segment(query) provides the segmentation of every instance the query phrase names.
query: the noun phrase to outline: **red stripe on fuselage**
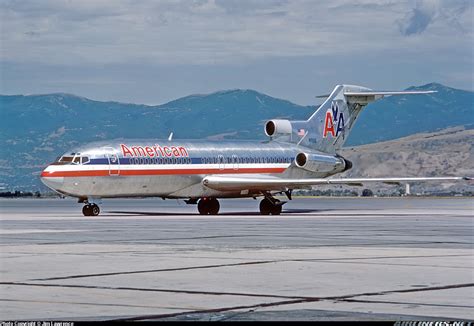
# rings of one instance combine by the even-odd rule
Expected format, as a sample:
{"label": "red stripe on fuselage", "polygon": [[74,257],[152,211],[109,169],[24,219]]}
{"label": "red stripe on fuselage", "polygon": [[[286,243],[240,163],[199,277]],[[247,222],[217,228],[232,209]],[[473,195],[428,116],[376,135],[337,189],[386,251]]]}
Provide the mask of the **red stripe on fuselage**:
{"label": "red stripe on fuselage", "polygon": [[138,170],[99,170],[53,171],[44,171],[41,173],[41,177],[87,177],[110,176],[110,175],[117,176],[117,175],[124,176],[135,176],[158,175],[182,175],[205,174],[231,174],[254,173],[282,173],[286,168],[242,168],[237,170],[231,169],[172,169]]}

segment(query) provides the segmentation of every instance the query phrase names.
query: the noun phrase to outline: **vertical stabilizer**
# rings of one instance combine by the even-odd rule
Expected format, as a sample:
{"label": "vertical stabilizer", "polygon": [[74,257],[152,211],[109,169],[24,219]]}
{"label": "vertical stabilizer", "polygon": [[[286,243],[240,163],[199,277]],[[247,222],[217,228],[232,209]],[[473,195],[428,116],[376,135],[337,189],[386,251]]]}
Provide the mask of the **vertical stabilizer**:
{"label": "vertical stabilizer", "polygon": [[295,143],[312,148],[318,151],[329,153],[334,153],[341,148],[347,139],[352,128],[360,113],[365,106],[370,103],[386,96],[396,95],[428,94],[436,91],[374,91],[366,87],[351,85],[338,85],[326,99],[311,116],[307,121],[270,120],[265,126],[266,135],[273,136],[279,140]]}

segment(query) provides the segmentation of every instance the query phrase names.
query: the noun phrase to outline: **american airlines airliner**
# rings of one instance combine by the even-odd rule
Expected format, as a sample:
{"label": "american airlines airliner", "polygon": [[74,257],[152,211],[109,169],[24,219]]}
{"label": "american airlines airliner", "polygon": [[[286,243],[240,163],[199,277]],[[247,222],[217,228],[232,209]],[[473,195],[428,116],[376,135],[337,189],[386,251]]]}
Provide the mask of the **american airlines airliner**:
{"label": "american airlines airliner", "polygon": [[338,154],[362,109],[368,104],[385,96],[430,94],[435,91],[401,91],[397,92],[375,91],[361,86],[338,85],[326,99],[306,121],[293,121],[276,119],[266,122],[264,130],[269,139],[265,141],[229,141],[173,140],[171,136],[168,140],[148,139],[131,139],[95,142],[68,151],[47,167],[41,174],[41,180],[46,186],[63,195],[75,197],[84,204],[82,212],[86,216],[97,216],[101,212],[98,203],[104,198],[143,197],[182,198],[189,204],[196,204],[200,214],[218,214],[220,206],[218,198],[262,197],[259,208],[262,215],[280,215],[284,202],[274,197],[278,194],[285,194],[290,201],[293,189],[303,189],[326,184],[350,184],[357,185],[367,182],[383,182],[388,183],[426,181],[448,182],[472,179],[465,177],[352,178],[327,178],[352,168],[352,163]]}

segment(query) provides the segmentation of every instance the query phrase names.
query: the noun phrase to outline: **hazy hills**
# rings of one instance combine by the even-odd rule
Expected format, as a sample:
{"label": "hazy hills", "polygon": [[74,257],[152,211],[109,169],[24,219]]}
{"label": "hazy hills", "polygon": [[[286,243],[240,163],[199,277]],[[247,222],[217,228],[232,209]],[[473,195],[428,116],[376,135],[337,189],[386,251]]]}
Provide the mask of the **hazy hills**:
{"label": "hazy hills", "polygon": [[[341,154],[353,162],[354,167],[341,176],[348,177],[377,177],[392,176],[396,177],[425,176],[474,176],[474,129],[466,129],[459,127],[446,129],[432,133],[421,133],[390,141],[383,142],[353,147],[344,148]],[[467,190],[474,191],[474,182],[465,182],[446,184],[428,182],[426,183],[412,183],[412,193],[427,191],[455,191],[459,192]],[[366,188],[378,189],[382,187],[386,189],[397,189],[392,186],[375,185],[366,184]]]}
{"label": "hazy hills", "polygon": [[[314,111],[314,107],[298,105],[251,90],[230,90],[203,95],[191,95],[157,106],[151,106],[110,102],[102,102],[67,94],[29,95],[0,95],[0,183],[6,184],[8,189],[35,189],[40,185],[37,175],[44,166],[66,150],[76,145],[102,139],[125,138],[165,138],[173,130],[175,138],[254,139],[264,139],[263,122],[272,118],[305,119]],[[361,115],[348,140],[348,145],[364,144],[397,138],[419,132],[429,132],[453,126],[474,127],[474,93],[451,88],[438,84],[428,84],[415,89],[434,89],[439,92],[431,95],[392,97],[369,105]]]}

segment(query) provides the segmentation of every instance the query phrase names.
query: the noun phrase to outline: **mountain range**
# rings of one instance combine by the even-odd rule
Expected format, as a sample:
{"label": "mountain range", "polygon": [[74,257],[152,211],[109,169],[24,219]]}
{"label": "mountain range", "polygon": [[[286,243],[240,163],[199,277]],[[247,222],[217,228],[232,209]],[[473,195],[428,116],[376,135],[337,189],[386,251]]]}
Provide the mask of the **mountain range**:
{"label": "mountain range", "polygon": [[[315,110],[316,106],[302,106],[266,95],[253,90],[238,90],[218,91],[211,94],[187,96],[161,105],[154,106],[98,101],[63,93],[39,95],[0,95],[0,184],[10,190],[44,190],[38,178],[39,172],[59,155],[74,146],[92,141],[117,138],[165,138],[173,131],[175,139],[207,138],[214,139],[265,139],[263,125],[266,120],[276,118],[300,120],[305,119]],[[390,97],[371,104],[362,112],[347,142],[347,147],[389,140],[421,132],[431,132],[449,127],[460,126],[468,129],[474,127],[474,93],[433,83],[408,89],[434,90],[438,92],[431,95]]]}

